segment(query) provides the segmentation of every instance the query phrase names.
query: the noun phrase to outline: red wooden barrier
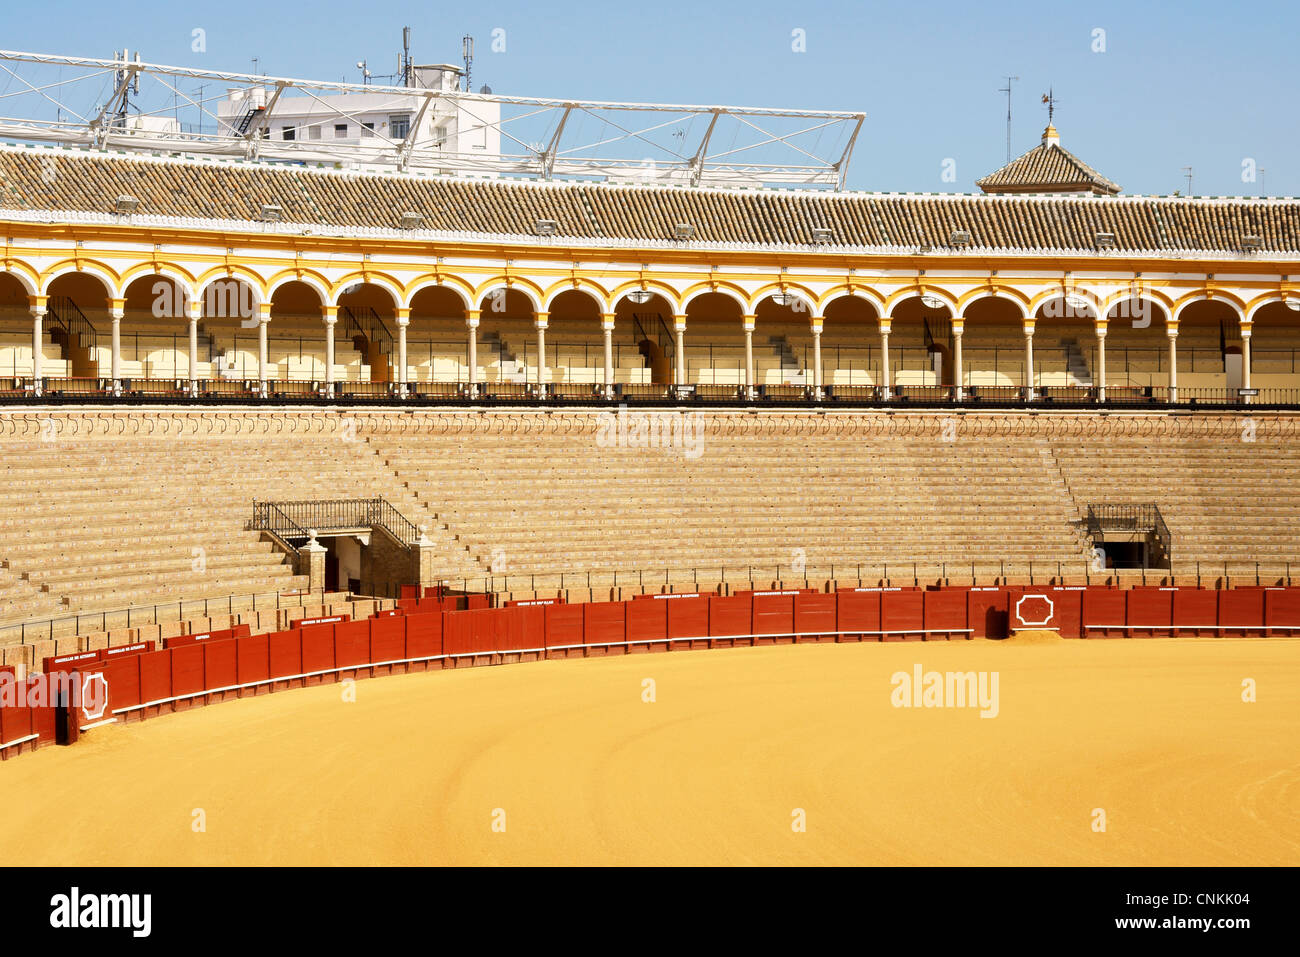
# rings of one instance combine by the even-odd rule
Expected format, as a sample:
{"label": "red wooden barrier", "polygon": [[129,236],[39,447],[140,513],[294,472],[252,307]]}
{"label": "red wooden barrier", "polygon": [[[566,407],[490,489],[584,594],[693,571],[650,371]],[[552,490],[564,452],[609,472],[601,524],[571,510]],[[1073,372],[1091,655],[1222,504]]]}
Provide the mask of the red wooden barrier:
{"label": "red wooden barrier", "polygon": [[352,669],[340,673],[338,678],[355,678],[359,670],[370,664],[371,629],[376,622],[368,620],[343,623],[334,626],[334,667]]}
{"label": "red wooden barrier", "polygon": [[[272,633],[269,637],[269,657],[270,677],[274,679],[296,676],[302,673],[302,631],[298,629]],[[276,681],[273,687],[297,687],[302,685],[302,678],[292,678],[287,682]]]}
{"label": "red wooden barrier", "polygon": [[1265,622],[1268,627],[1266,634],[1284,636],[1300,636],[1300,589],[1290,588],[1270,588],[1265,591]]}
{"label": "red wooden barrier", "polygon": [[[242,685],[265,681],[270,678],[269,652],[270,634],[263,634],[237,640],[237,682]],[[269,685],[240,693],[249,694],[261,694],[269,690]]]}
{"label": "red wooden barrier", "polygon": [[[330,672],[335,667],[334,650],[336,625],[322,625],[303,629],[299,637],[301,653],[301,673],[321,672]],[[335,679],[333,674],[316,674],[303,679],[305,684],[312,685],[331,682]]]}
{"label": "red wooden barrier", "polygon": [[837,641],[837,604],[836,595],[811,591],[794,596],[793,627],[799,641]]}
{"label": "red wooden barrier", "polygon": [[556,648],[569,648],[582,645],[584,640],[584,606],[580,604],[557,604],[544,607],[544,644],[547,649]]}
{"label": "red wooden barrier", "polygon": [[881,630],[883,640],[921,640],[924,627],[924,605],[925,591],[908,589],[906,590],[887,590],[881,593]]}
{"label": "red wooden barrier", "polygon": [[171,663],[171,682],[169,695],[174,697],[198,694],[204,691],[206,687],[204,671],[204,648],[197,643],[170,649]]}
{"label": "red wooden barrier", "polygon": [[967,621],[971,631],[972,637],[1001,639],[1009,636],[1009,600],[1007,591],[997,587],[974,587],[966,591],[967,611]]}
{"label": "red wooden barrier", "polygon": [[923,599],[923,626],[926,640],[955,639],[964,639],[968,637],[967,626],[967,596],[964,592],[956,590],[937,590],[920,592]]}
{"label": "red wooden barrier", "polygon": [[754,644],[765,645],[793,642],[795,629],[794,622],[794,601],[798,591],[792,590],[788,592],[754,592],[752,596],[752,632],[755,636]]}
{"label": "red wooden barrier", "polygon": [[[450,611],[437,613],[408,615],[404,620],[405,628],[405,657],[411,659],[436,656],[444,654],[444,622]],[[423,670],[442,667],[441,663],[423,662],[413,662],[409,667],[413,670]]]}
{"label": "red wooden barrier", "polygon": [[[217,693],[217,700],[237,696],[237,691],[230,688],[238,683],[237,666],[237,649],[240,639],[229,639],[222,641],[206,642],[201,646],[204,653],[204,688],[210,692],[216,689],[232,689]],[[214,699],[210,693],[209,700]]]}
{"label": "red wooden barrier", "polygon": [[[407,630],[411,618],[390,618],[371,621],[370,637],[369,661],[373,663],[385,663],[399,661],[408,657],[406,648]],[[405,673],[406,665],[381,664],[371,668],[373,674]]]}
{"label": "red wooden barrier", "polygon": [[707,648],[709,644],[707,637],[709,630],[709,600],[706,596],[693,595],[666,602],[667,610],[667,635],[671,640],[668,648],[675,650],[698,649]]}
{"label": "red wooden barrier", "polygon": [[[667,650],[667,601],[648,600],[640,601],[633,600],[625,603],[626,617],[626,641],[630,643],[642,643],[640,647],[648,647],[658,650]],[[626,653],[626,648],[610,647],[606,653],[613,654]]]}
{"label": "red wooden barrier", "polygon": [[877,588],[841,590],[835,593],[837,601],[837,626],[842,638],[848,635],[857,634],[869,640],[880,640],[881,608],[881,590]]}
{"label": "red wooden barrier", "polygon": [[738,640],[745,644],[749,643],[750,639],[736,636],[749,636],[752,622],[752,600],[750,596],[709,596],[709,634],[714,647],[733,647]]}
{"label": "red wooden barrier", "polygon": [[1094,588],[1085,592],[1083,597],[1082,618],[1084,636],[1088,638],[1125,637],[1126,599],[1124,590],[1104,588]]}
{"label": "red wooden barrier", "polygon": [[[604,647],[620,647],[628,638],[626,621],[628,608],[634,603],[628,602],[610,602],[580,605],[583,615],[583,641],[589,654],[605,654]],[[571,656],[582,652],[571,649],[566,654]]]}
{"label": "red wooden barrier", "polygon": [[1171,605],[1171,631],[1174,635],[1187,636],[1218,636],[1218,596],[1216,591],[1196,588],[1178,588],[1173,594]]}
{"label": "red wooden barrier", "polygon": [[146,705],[146,716],[156,714],[158,710],[157,704],[150,707],[148,703],[172,697],[171,651],[160,650],[138,656],[141,704]]}
{"label": "red wooden barrier", "polygon": [[1223,590],[1219,592],[1219,635],[1226,637],[1236,637],[1259,636],[1264,633],[1264,603],[1265,593],[1264,589],[1246,588]]}
{"label": "red wooden barrier", "polygon": [[1130,589],[1126,595],[1126,615],[1125,622],[1128,626],[1129,637],[1146,637],[1167,636],[1171,634],[1173,596],[1177,589],[1158,587]]}

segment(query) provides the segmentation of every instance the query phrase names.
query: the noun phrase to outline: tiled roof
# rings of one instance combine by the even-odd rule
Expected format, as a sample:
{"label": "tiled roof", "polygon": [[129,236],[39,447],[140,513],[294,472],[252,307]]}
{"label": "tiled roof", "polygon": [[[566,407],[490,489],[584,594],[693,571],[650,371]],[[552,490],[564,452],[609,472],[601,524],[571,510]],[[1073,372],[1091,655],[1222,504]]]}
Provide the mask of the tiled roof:
{"label": "tiled roof", "polygon": [[1059,145],[1055,138],[1055,131],[1049,128],[1050,138],[1046,134],[1042,143],[976,183],[985,193],[1033,192],[1037,193],[1070,191],[1089,192],[1101,195],[1114,195],[1120,192],[1120,187]]}
{"label": "tiled roof", "polygon": [[376,173],[22,147],[0,147],[0,220],[10,211],[108,215],[121,193],[138,198],[137,216],[253,223],[263,203],[282,207],[284,223],[339,230],[398,229],[403,211],[422,214],[424,229],[476,237],[528,237],[540,219],[556,222],[556,239],[597,245],[669,242],[677,222],[695,225],[691,246],[787,247],[813,244],[813,229],[829,228],[834,246],[884,248],[949,247],[954,230],[970,233],[969,249],[1051,251],[1095,249],[1097,233],[1113,233],[1116,250],[1175,254],[1181,251],[1240,252],[1244,235],[1260,236],[1264,252],[1300,251],[1300,203],[1294,200],[881,194],[767,190],[737,190],[473,180],[390,173]]}

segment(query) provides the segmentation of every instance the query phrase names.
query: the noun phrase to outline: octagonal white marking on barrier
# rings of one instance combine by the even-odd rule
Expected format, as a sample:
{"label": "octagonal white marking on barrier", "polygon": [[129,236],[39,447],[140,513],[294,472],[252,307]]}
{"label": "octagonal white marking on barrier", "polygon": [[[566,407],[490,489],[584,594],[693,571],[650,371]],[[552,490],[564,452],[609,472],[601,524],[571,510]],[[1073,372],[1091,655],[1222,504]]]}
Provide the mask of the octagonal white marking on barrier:
{"label": "octagonal white marking on barrier", "polygon": [[[93,673],[83,676],[81,692],[82,706],[82,713],[86,720],[97,720],[103,717],[108,701],[108,684],[102,673]],[[86,702],[97,700],[98,708],[93,712],[86,707]],[[97,691],[92,691],[92,684],[98,686]],[[97,693],[99,698],[94,698]]]}
{"label": "octagonal white marking on barrier", "polygon": [[[1047,625],[1054,618],[1054,604],[1050,598],[1043,594],[1025,594],[1016,603],[1015,615],[1020,624],[1027,627],[1039,627]],[[1021,612],[1021,605],[1028,599],[1041,599],[1047,605],[1047,615],[1040,621],[1026,621]]]}

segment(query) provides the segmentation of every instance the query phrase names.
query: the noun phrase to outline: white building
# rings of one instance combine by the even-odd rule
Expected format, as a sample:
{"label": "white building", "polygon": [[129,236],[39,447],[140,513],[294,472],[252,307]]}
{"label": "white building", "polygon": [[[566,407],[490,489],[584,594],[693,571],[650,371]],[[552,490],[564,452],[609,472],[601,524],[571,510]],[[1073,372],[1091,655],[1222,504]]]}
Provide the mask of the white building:
{"label": "white building", "polygon": [[500,155],[500,104],[488,98],[458,95],[462,70],[451,64],[412,66],[412,86],[369,92],[304,95],[287,89],[277,97],[273,86],[232,87],[217,108],[221,132],[232,137],[247,135],[250,129],[260,128],[263,141],[274,146],[278,155],[286,148],[311,160],[318,149],[323,159],[338,160],[341,154],[353,154],[361,164],[404,150],[419,158],[418,166],[436,165],[431,156],[442,154],[457,168],[475,167],[475,160],[485,161],[484,170]]}

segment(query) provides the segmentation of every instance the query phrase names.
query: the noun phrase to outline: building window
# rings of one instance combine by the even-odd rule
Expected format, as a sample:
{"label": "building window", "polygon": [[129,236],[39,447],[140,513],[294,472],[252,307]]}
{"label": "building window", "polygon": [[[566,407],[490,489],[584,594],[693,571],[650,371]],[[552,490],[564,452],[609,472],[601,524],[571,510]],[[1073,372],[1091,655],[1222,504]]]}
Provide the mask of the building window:
{"label": "building window", "polygon": [[282,140],[289,141],[295,140],[295,127],[282,127]]}
{"label": "building window", "polygon": [[389,120],[391,138],[395,140],[403,140],[409,135],[410,117],[409,113],[399,115],[390,115]]}
{"label": "building window", "polygon": [[322,136],[320,125],[314,125],[309,128],[309,139],[314,140],[319,140]]}
{"label": "building window", "polygon": [[340,124],[335,124],[334,131],[335,138],[346,138],[348,134],[348,126],[345,122]]}
{"label": "building window", "polygon": [[374,135],[374,122],[362,122],[362,136],[365,137]]}

